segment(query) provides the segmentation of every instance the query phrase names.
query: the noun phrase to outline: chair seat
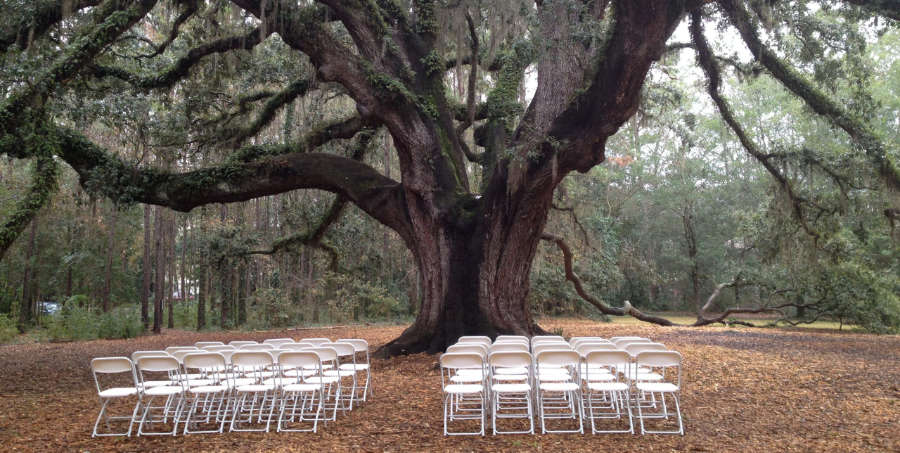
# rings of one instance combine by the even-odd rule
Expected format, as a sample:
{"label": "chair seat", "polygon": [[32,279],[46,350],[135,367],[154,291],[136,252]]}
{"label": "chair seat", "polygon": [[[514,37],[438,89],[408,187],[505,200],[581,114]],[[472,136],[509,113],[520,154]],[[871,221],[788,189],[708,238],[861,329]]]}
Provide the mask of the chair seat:
{"label": "chair seat", "polygon": [[451,382],[456,383],[466,383],[480,382],[484,379],[480,374],[476,375],[475,374],[467,375],[461,375],[457,374],[450,378]]}
{"label": "chair seat", "polygon": [[208,386],[216,384],[216,381],[212,379],[192,379],[186,382],[191,388],[195,387],[199,387]]}
{"label": "chair seat", "polygon": [[592,382],[587,383],[587,387],[591,390],[604,392],[609,391],[624,391],[628,389],[627,384],[620,382]]}
{"label": "chair seat", "polygon": [[291,369],[284,372],[284,376],[291,377],[296,377],[301,376],[299,377],[313,376],[317,374],[317,370],[313,369]]}
{"label": "chair seat", "polygon": [[242,385],[237,387],[236,390],[239,392],[255,393],[259,392],[263,392],[267,391],[274,390],[275,386],[272,384],[267,384],[256,384]]}
{"label": "chair seat", "polygon": [[678,391],[678,386],[671,383],[663,382],[656,382],[652,383],[646,382],[641,382],[636,384],[636,388],[641,391],[646,392],[654,393],[661,392],[674,392]]}
{"label": "chair seat", "polygon": [[479,368],[464,368],[462,369],[457,369],[455,375],[480,376],[479,377],[483,375],[483,370]]}
{"label": "chair seat", "polygon": [[528,375],[528,368],[524,367],[499,367],[494,370],[494,375]]}
{"label": "chair seat", "polygon": [[133,395],[137,394],[137,389],[133,387],[115,387],[104,390],[99,393],[99,396],[103,398],[113,398],[124,397]]}
{"label": "chair seat", "polygon": [[343,377],[352,376],[356,373],[355,372],[354,370],[327,370],[322,373],[326,376],[338,376]]}
{"label": "chair seat", "polygon": [[330,384],[335,383],[339,381],[339,376],[312,376],[310,377],[305,377],[303,382],[310,383],[314,383],[318,384],[321,383],[326,384]]}
{"label": "chair seat", "polygon": [[498,384],[494,384],[492,387],[492,391],[499,393],[522,393],[530,391],[531,387],[527,384],[519,384],[502,383]]}
{"label": "chair seat", "polygon": [[232,380],[227,381],[227,385],[235,387],[254,384],[257,380],[253,378],[235,378]]}
{"label": "chair seat", "polygon": [[554,382],[569,381],[571,378],[568,373],[563,374],[561,373],[550,373],[546,374],[542,373],[538,376],[538,380],[542,382]]}
{"label": "chair seat", "polygon": [[598,372],[591,372],[585,375],[582,375],[582,378],[586,381],[595,382],[612,381],[616,380],[614,375],[608,373]]}
{"label": "chair seat", "polygon": [[341,370],[352,370],[359,371],[368,370],[369,368],[369,364],[343,364],[339,366]]}
{"label": "chair seat", "polygon": [[483,391],[483,386],[479,384],[451,384],[444,387],[444,392],[448,393],[459,394],[464,394],[479,393]]}
{"label": "chair seat", "polygon": [[193,387],[189,388],[189,392],[195,394],[205,394],[222,392],[227,391],[228,387],[225,385],[219,384],[221,385],[209,385]]}
{"label": "chair seat", "polygon": [[144,388],[148,388],[161,386],[172,385],[176,383],[170,380],[151,380],[149,381],[145,381],[142,383]]}
{"label": "chair seat", "polygon": [[169,385],[167,386],[159,386],[146,389],[144,393],[151,396],[157,396],[172,395],[180,393],[184,390],[181,386],[173,386]]}
{"label": "chair seat", "polygon": [[313,392],[318,390],[322,387],[318,384],[304,383],[293,383],[282,386],[283,392]]}
{"label": "chair seat", "polygon": [[651,372],[646,373],[639,373],[637,377],[636,381],[660,381],[664,378],[660,374]]}
{"label": "chair seat", "polygon": [[578,384],[571,382],[542,382],[538,385],[540,389],[546,391],[552,391],[565,392],[578,390],[579,387]]}

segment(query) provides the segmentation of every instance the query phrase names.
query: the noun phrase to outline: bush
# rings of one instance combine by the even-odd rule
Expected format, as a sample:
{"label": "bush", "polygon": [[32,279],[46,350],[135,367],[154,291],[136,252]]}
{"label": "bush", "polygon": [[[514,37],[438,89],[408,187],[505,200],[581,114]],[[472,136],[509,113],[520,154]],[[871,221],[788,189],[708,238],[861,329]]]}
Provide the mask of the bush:
{"label": "bush", "polygon": [[18,336],[18,331],[15,320],[11,319],[11,318],[4,314],[0,314],[0,343],[8,343]]}
{"label": "bush", "polygon": [[80,340],[88,340],[100,338],[111,339],[131,338],[140,334],[142,330],[138,305],[126,305],[117,307],[106,313],[96,312],[87,307],[83,307],[76,303],[71,304],[67,303],[60,312],[49,317],[47,324],[47,333],[50,339],[57,341]]}

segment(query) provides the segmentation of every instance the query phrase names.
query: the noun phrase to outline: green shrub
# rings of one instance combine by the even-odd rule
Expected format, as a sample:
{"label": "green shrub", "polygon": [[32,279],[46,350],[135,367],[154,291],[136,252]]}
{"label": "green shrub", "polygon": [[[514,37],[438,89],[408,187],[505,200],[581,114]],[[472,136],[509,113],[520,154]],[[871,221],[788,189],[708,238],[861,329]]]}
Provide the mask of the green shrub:
{"label": "green shrub", "polygon": [[4,314],[0,314],[0,343],[7,343],[11,341],[17,337],[18,331],[15,320],[11,319],[11,318]]}
{"label": "green shrub", "polygon": [[127,305],[117,307],[106,313],[99,314],[99,323],[98,334],[99,338],[110,339],[120,339],[136,337],[142,333],[142,324],[140,318],[140,307],[136,305]]}
{"label": "green shrub", "polygon": [[83,307],[76,303],[71,304],[67,303],[60,312],[49,317],[46,323],[48,337],[53,341],[86,340],[101,338],[110,339],[131,338],[141,334],[142,330],[138,305],[126,305],[117,307],[106,313],[96,312],[87,306]]}

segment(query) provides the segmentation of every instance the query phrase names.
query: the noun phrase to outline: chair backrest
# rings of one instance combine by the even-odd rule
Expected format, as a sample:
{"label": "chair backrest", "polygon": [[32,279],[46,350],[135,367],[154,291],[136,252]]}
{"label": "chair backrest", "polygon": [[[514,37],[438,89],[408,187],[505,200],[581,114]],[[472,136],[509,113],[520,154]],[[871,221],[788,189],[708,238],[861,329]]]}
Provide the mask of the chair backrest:
{"label": "chair backrest", "polygon": [[210,345],[212,346],[207,346],[203,348],[205,350],[210,352],[233,351],[237,349],[235,346],[229,345]]}
{"label": "chair backrest", "polygon": [[235,340],[228,343],[228,344],[235,347],[236,348],[240,348],[241,346],[253,344],[258,344],[258,342],[257,341],[249,340]]}
{"label": "chair backrest", "polygon": [[318,355],[321,363],[326,364],[333,364],[337,362],[337,351],[333,348],[316,347],[308,350]]}
{"label": "chair backrest", "polygon": [[294,351],[305,350],[316,346],[306,343],[286,343],[280,345],[280,348],[285,350]]}
{"label": "chair backrest", "polygon": [[586,357],[587,354],[594,351],[616,351],[620,350],[613,344],[595,343],[580,343],[576,348],[576,350],[582,357]]}
{"label": "chair backrest", "polygon": [[555,350],[570,351],[574,351],[571,346],[566,343],[548,343],[544,344],[540,344],[533,346],[532,351],[533,355],[536,356],[545,351]]}
{"label": "chair backrest", "polygon": [[488,352],[488,348],[484,345],[480,343],[468,343],[470,344],[462,343],[463,344],[458,343],[448,347],[446,351],[448,353],[471,353],[478,354],[482,357],[486,357]]}
{"label": "chair backrest", "polygon": [[225,368],[226,362],[224,355],[216,352],[196,352],[185,355],[182,360],[182,363],[185,369],[197,369],[205,371],[220,371]]}
{"label": "chair backrest", "polygon": [[527,346],[530,346],[531,342],[527,339],[509,338],[505,338],[496,340],[491,344],[519,344]]}
{"label": "chair backrest", "polygon": [[483,356],[477,353],[455,352],[451,352],[440,355],[440,364],[442,368],[453,369],[482,369],[484,366],[484,360]]}
{"label": "chair backrest", "polygon": [[171,352],[171,356],[175,358],[179,363],[182,363],[185,356],[189,354],[202,353],[207,351],[203,350],[179,350],[172,353]]}
{"label": "chair backrest", "polygon": [[130,378],[129,381],[134,387],[138,387],[138,380],[133,362],[128,357],[98,357],[91,360],[91,368],[98,394],[105,390],[101,386],[99,375],[104,375],[123,374],[128,373]]}
{"label": "chair backrest", "polygon": [[[587,374],[586,378],[590,381],[590,373],[598,367],[610,367],[627,374],[635,370],[634,368],[630,366],[632,358],[627,352],[619,350],[597,350],[588,352],[585,356],[585,362],[588,366],[583,368]],[[630,376],[625,377],[630,379]]]}
{"label": "chair backrest", "polygon": [[271,366],[275,363],[275,359],[269,351],[238,350],[232,354],[231,359],[232,364],[237,367],[256,369],[259,369]]}
{"label": "chair backrest", "polygon": [[321,360],[318,354],[312,351],[283,351],[279,357],[279,363],[283,366],[293,368],[304,368],[316,370],[321,370]]}
{"label": "chair backrest", "polygon": [[536,354],[536,362],[538,366],[545,365],[564,367],[567,366],[577,366],[580,361],[580,357],[576,351],[572,350],[547,350]]}
{"label": "chair backrest", "polygon": [[632,356],[636,356],[638,354],[642,352],[649,351],[666,351],[669,349],[663,345],[659,344],[649,343],[633,343],[625,345],[623,349]]}
{"label": "chair backrest", "polygon": [[101,357],[92,359],[91,364],[91,369],[94,374],[107,374],[133,372],[134,367],[133,363],[128,357]]}
{"label": "chair backrest", "polygon": [[556,335],[537,335],[539,336],[534,336],[530,339],[533,344],[535,341],[552,340],[558,340],[565,341],[565,340],[562,336]]}
{"label": "chair backrest", "polygon": [[199,350],[199,348],[195,346],[172,346],[165,348],[165,352],[172,354],[175,352],[182,351],[195,351]]}
{"label": "chair backrest", "polygon": [[614,344],[621,349],[630,344],[642,344],[653,343],[649,340],[643,339],[619,339],[613,340],[613,344]]}
{"label": "chair backrest", "polygon": [[138,359],[142,357],[153,356],[164,356],[162,357],[171,356],[166,351],[162,350],[140,350],[132,353],[131,358],[132,362],[136,363]]}
{"label": "chair backrest", "polygon": [[519,343],[494,343],[489,349],[490,353],[492,354],[496,352],[528,352],[529,348],[527,344]]}
{"label": "chair backrest", "polygon": [[681,354],[675,351],[646,351],[636,354],[635,361],[638,366],[657,367],[681,367],[682,358]]}
{"label": "chair backrest", "polygon": [[599,337],[575,337],[569,340],[569,342],[576,350],[578,345],[586,343],[599,343],[614,344],[610,341]]}
{"label": "chair backrest", "polygon": [[491,367],[502,367],[506,368],[519,367],[523,367],[530,368],[532,361],[532,357],[530,353],[522,351],[502,351],[498,352],[492,352],[489,357],[488,361]]}
{"label": "chair backrest", "polygon": [[357,353],[365,352],[368,354],[369,348],[368,342],[363,339],[339,339],[335,342],[342,343],[347,343],[352,345]]}
{"label": "chair backrest", "polygon": [[610,337],[610,341],[616,342],[614,341],[618,340],[649,340],[648,338],[635,336],[613,336],[615,337]]}
{"label": "chair backrest", "polygon": [[149,356],[149,357],[140,357],[136,365],[139,372],[179,372],[181,367],[179,361],[174,357]]}
{"label": "chair backrest", "polygon": [[267,339],[262,342],[265,344],[271,344],[277,347],[278,346],[282,344],[290,343],[294,343],[294,340],[291,338],[276,338],[272,339]]}
{"label": "chair backrest", "polygon": [[461,337],[455,344],[478,344],[488,346],[492,344],[492,342],[489,338],[485,337]]}
{"label": "chair backrest", "polygon": [[339,357],[351,357],[355,355],[355,349],[353,345],[346,343],[331,342],[327,343],[324,343],[319,346],[322,348],[333,348],[337,353]]}
{"label": "chair backrest", "polygon": [[195,347],[202,349],[209,346],[220,346],[224,345],[224,343],[220,341],[199,341],[194,344]]}
{"label": "chair backrest", "polygon": [[263,344],[256,343],[254,344],[247,344],[243,345],[238,348],[239,351],[269,351],[276,348],[271,344],[267,344],[263,343]]}
{"label": "chair backrest", "polygon": [[328,338],[319,337],[317,338],[303,338],[298,341],[298,342],[302,342],[311,343],[317,345],[319,345],[323,343],[328,343],[332,341]]}
{"label": "chair backrest", "polygon": [[532,342],[531,347],[533,351],[540,346],[548,346],[546,345],[556,346],[557,348],[561,348],[572,349],[572,346],[567,342],[561,340],[551,339],[546,339],[544,340],[539,340],[535,342]]}
{"label": "chair backrest", "polygon": [[527,342],[528,341],[528,337],[520,335],[500,335],[495,338],[495,342],[499,341],[508,340],[523,340]]}

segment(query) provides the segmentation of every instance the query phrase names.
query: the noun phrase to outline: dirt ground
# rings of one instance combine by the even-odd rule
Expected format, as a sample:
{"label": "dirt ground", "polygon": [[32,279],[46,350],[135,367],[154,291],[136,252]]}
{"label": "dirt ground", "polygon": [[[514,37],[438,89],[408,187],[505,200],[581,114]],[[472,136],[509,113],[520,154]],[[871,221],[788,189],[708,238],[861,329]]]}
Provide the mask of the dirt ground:
{"label": "dirt ground", "polygon": [[386,360],[373,360],[374,399],[315,433],[233,433],[147,438],[90,438],[90,431],[99,406],[89,369],[91,357],[129,355],[132,351],[188,344],[201,340],[261,339],[280,337],[355,337],[367,339],[374,348],[401,333],[402,327],[359,326],[248,333],[199,333],[176,331],[129,340],[0,346],[0,451],[232,451],[598,451],[835,451],[900,451],[900,337],[808,330],[709,328],[667,328],[648,326],[627,326],[572,320],[543,320],[546,329],[563,328],[565,335],[638,335],[651,337],[684,354],[682,407],[685,419],[685,435],[517,435],[447,438],[442,436],[440,374],[435,368],[437,357],[423,354]]}

